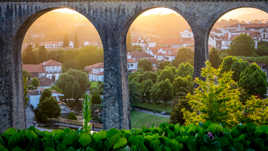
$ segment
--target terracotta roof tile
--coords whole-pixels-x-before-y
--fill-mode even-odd
[[[24,70],[30,73],[40,73],[44,72],[43,68],[41,64],[23,64],[22,66],[23,70]]]
[[[63,64],[59,62],[51,59],[42,63],[43,66],[60,66]]]
[[[90,72],[92,69],[97,68],[104,68],[104,63],[95,63],[97,64],[90,65],[85,67],[84,70],[88,72]]]

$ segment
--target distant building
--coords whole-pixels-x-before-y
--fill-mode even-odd
[[[35,77],[40,78],[45,76],[44,70],[43,69],[42,64],[23,64],[22,66],[23,70],[27,71],[32,77]]]
[[[71,41],[69,43],[69,48],[74,48],[74,43],[75,42]]]
[[[53,79],[58,80],[59,77],[62,71],[62,63],[59,62],[54,60],[49,60],[42,63],[42,65],[44,70],[46,74],[46,77],[50,79]]]
[[[129,59],[127,60],[128,64],[128,71],[130,72],[134,72],[138,70],[138,61],[137,61],[134,59]]]
[[[32,77],[36,77],[40,79],[41,78],[48,78],[54,80],[58,80],[59,77],[62,72],[62,65],[61,63],[54,60],[49,60],[39,64],[24,64],[22,65],[23,69],[24,70],[28,72]]]
[[[181,31],[180,34],[181,38],[186,38],[184,39],[193,38],[193,34],[191,30],[186,29],[186,31],[185,29],[182,33]]]
[[[153,58],[153,56],[149,54],[142,51],[135,51],[131,52],[128,52],[127,54],[127,58],[130,59],[136,59],[134,60],[138,61],[142,59],[149,59]]]
[[[64,42],[62,41],[49,41],[45,42],[41,42],[40,45],[40,46],[44,46],[47,50],[48,49],[63,48],[63,46]]]
[[[98,63],[88,66],[87,65],[84,69],[84,72],[85,70],[88,74],[89,81],[98,81],[103,82],[104,80],[104,63]]]
[[[242,34],[246,34],[250,36],[253,39],[255,43],[255,48],[259,47],[258,46],[258,42],[263,41],[268,41],[268,24],[266,23],[264,24],[236,24],[231,26],[227,26],[222,28],[213,29],[211,32],[209,39],[209,47],[214,47],[222,50],[227,49],[229,48],[233,39],[238,36]]]

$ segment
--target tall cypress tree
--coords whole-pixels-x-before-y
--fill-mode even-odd
[[[32,45],[28,45],[26,49],[24,51],[23,49],[22,59],[24,64],[35,64],[36,63],[36,59],[32,48]]]
[[[69,38],[67,34],[65,36],[64,34],[63,47],[65,48],[69,46]]]

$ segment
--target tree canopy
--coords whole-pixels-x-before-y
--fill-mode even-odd
[[[253,56],[255,53],[255,45],[254,41],[249,35],[245,34],[242,34],[238,36],[233,40],[232,41],[230,47],[229,54],[235,56]]]
[[[82,97],[89,86],[89,81],[86,73],[83,72],[78,70],[72,69],[71,69],[66,72],[60,75],[60,76],[56,83],[56,86],[61,89],[63,93],[65,98],[69,98],[78,99]]]
[[[173,62],[174,65],[177,66],[182,63],[187,63],[187,62],[193,65],[194,63],[194,51],[192,49],[188,48],[182,48],[178,50],[175,60]]]
[[[150,61],[146,59],[141,59],[140,61],[139,59],[138,66],[138,70],[145,71],[152,71],[153,69],[152,63]]]

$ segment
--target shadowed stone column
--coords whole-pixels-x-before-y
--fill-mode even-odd
[[[119,25],[114,25],[110,24],[108,25],[104,25],[100,33],[101,38],[103,43],[104,53],[104,94],[103,109],[102,118],[104,125],[104,129],[114,128],[123,129],[130,129],[129,108],[128,90],[127,83],[128,85],[127,78],[126,54],[123,37],[121,34],[122,32],[120,29]]]
[[[192,28],[194,35],[195,44],[194,61],[194,77],[200,77],[201,70],[205,65],[205,63],[208,58],[208,35],[206,30],[202,30],[201,28],[194,28],[193,26],[193,30]]]
[[[11,127],[18,128],[20,129],[25,128],[25,120],[24,105],[23,96],[22,77],[19,60],[17,60],[20,55],[20,54],[15,55],[14,51],[14,47],[12,41],[12,35],[10,34],[2,34],[0,38],[0,112],[0,132],[2,132],[8,128]],[[7,29],[6,27],[6,31],[10,31]]]

